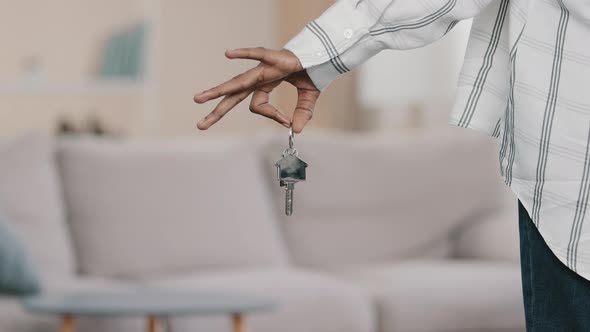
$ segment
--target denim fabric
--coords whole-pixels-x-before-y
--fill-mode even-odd
[[[590,281],[583,278],[571,270],[556,257],[547,245],[531,219],[527,211],[519,201],[518,207],[519,211],[519,223],[522,283],[527,332],[567,332],[590,331]]]

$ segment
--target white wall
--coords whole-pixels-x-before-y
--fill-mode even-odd
[[[158,132],[165,136],[188,135],[204,135],[196,130],[196,122],[215,107],[216,103],[212,102],[205,105],[196,105],[191,98],[194,94],[222,82],[255,65],[255,62],[244,60],[230,61],[224,57],[225,49],[257,46],[276,47],[278,31],[276,0],[200,0],[162,0],[160,65],[158,69],[161,95]],[[239,131],[251,132],[253,128],[264,128],[270,125],[269,120],[250,114],[247,101],[239,105],[218,124],[208,131],[207,135]]]

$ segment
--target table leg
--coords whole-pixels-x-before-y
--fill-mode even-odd
[[[236,313],[232,315],[233,332],[246,332],[246,328],[243,315],[240,313]]]
[[[74,332],[75,328],[75,320],[73,316],[68,314],[62,317],[61,327],[60,331],[63,332]]]
[[[159,323],[159,321],[157,317],[153,315],[151,315],[147,317],[147,331],[150,332],[157,332]]]

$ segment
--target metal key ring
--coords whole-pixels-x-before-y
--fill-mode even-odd
[[[294,147],[294,135],[293,131],[292,124],[291,124],[289,132],[289,149],[293,149]]]
[[[284,156],[290,155],[293,156],[298,156],[298,151],[294,148],[288,148],[284,150],[283,155]]]

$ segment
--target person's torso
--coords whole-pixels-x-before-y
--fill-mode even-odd
[[[564,263],[584,277],[590,280],[590,212],[585,213],[590,197],[590,21],[590,0],[497,0],[474,20],[468,48],[458,88],[456,104],[451,114],[450,124],[480,130],[499,138],[500,169],[506,181],[521,200],[550,247]]]

